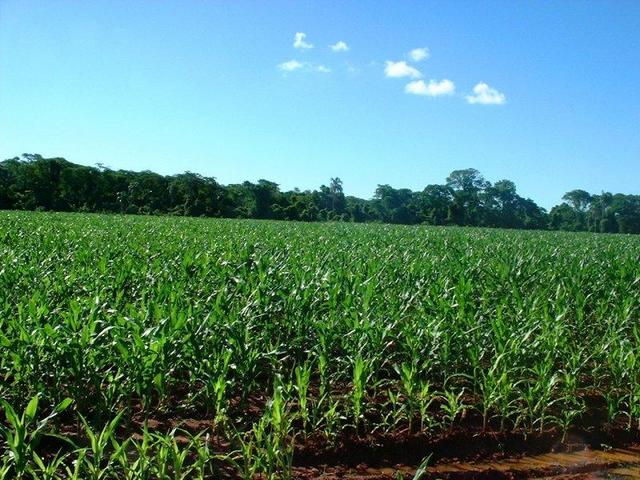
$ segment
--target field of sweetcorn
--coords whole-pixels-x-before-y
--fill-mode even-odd
[[[578,438],[596,447],[637,440],[640,424],[640,236],[382,225],[316,224],[130,216],[0,212],[0,411],[0,478],[59,479],[312,478],[350,473],[375,478],[430,477],[427,464],[556,448]]]

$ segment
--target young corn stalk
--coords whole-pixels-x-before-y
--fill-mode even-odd
[[[267,442],[267,448],[269,461],[279,469],[281,474],[285,478],[289,478],[293,461],[293,457],[295,437],[293,433],[292,424],[293,419],[283,395],[283,391],[291,389],[285,387],[278,378],[274,390],[274,394],[269,406],[268,412],[271,420],[271,433]]]
[[[449,434],[453,431],[456,419],[466,411],[468,407],[462,400],[464,393],[464,389],[461,389],[457,395],[452,390],[444,390],[442,398],[444,401],[440,407],[444,414],[445,423],[449,423]]]
[[[360,426],[364,426],[365,422],[363,407],[364,399],[366,391],[366,385],[368,374],[367,369],[367,365],[361,356],[359,354],[355,360],[353,366],[353,368],[351,399],[352,413],[354,421],[354,426],[357,432]]]
[[[4,440],[5,446],[9,453],[9,463],[13,477],[21,480],[29,471],[29,464],[42,437],[46,435],[45,430],[51,420],[68,407],[72,403],[72,399],[65,399],[55,407],[51,414],[35,424],[39,400],[39,396],[34,396],[29,402],[22,414],[18,415],[10,404],[4,400],[0,400],[0,404],[3,408],[9,428],[0,423],[0,435]]]
[[[211,477],[216,473],[213,462],[216,460],[222,460],[231,461],[231,455],[217,455],[210,451],[211,438],[207,432],[204,436],[202,432],[190,438],[188,448],[182,451],[195,452],[195,457],[192,465],[188,472],[191,478],[198,480],[204,480]],[[178,456],[177,451],[174,451],[174,464]]]
[[[154,479],[161,480],[185,480],[192,477],[191,467],[187,465],[188,456],[191,454],[190,449],[191,444],[181,448],[176,439],[177,430],[175,429],[166,434],[152,433],[153,455],[153,465],[152,470]]]
[[[436,398],[436,395],[432,392],[430,383],[426,381],[420,381],[418,397],[418,401],[420,420],[420,429],[422,433],[434,425],[434,421],[432,415],[429,414],[429,409]]]
[[[29,467],[29,474],[33,480],[57,480],[63,478],[57,471],[63,471],[63,467],[68,455],[62,455],[56,454],[47,464],[36,452],[32,452],[32,455],[34,466]],[[2,473],[0,468],[0,478],[5,478]]]
[[[81,414],[79,416],[83,424],[84,433],[89,441],[89,446],[86,450],[86,454],[83,457],[84,473],[89,480],[101,480],[110,474],[110,463],[112,459],[107,452],[111,446],[114,439],[115,432],[121,420],[123,413],[121,412],[98,432],[94,432],[85,418]]]
[[[417,368],[416,364],[417,360],[415,360],[410,364],[404,363],[400,366],[399,371],[401,379],[402,392],[405,398],[406,412],[408,419],[408,424],[409,432],[413,432],[413,422],[419,410],[419,397],[418,392],[419,384],[417,380]]]
[[[396,392],[392,389],[387,389],[387,404],[386,413],[383,413],[382,425],[384,428],[385,432],[392,432],[397,426],[406,416],[405,409],[407,405],[401,401],[401,394]]]
[[[295,378],[296,382],[295,386],[297,394],[298,406],[299,414],[302,422],[303,434],[306,440],[307,431],[309,422],[308,393],[311,375],[311,364],[306,363],[302,366],[297,366],[295,369]]]
[[[215,406],[214,427],[217,428],[222,427],[223,429],[227,422],[227,391],[228,383],[226,374],[219,375],[213,385],[214,399]]]

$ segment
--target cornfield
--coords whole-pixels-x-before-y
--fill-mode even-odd
[[[586,426],[636,432],[640,429],[640,236],[357,224],[318,224],[156,217],[0,212],[0,397],[6,418],[0,422],[0,477],[49,479],[64,478],[290,478],[313,451],[339,451],[346,438],[377,439],[399,434],[436,439],[464,431],[539,435],[549,431],[565,433]]]

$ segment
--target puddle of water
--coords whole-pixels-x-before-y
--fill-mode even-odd
[[[530,478],[534,477],[540,480],[555,480],[576,478],[582,480],[597,479],[620,480],[640,480],[640,446],[633,446],[628,448],[604,451],[590,450],[584,450],[567,453],[554,453],[502,460],[496,462],[435,465],[427,470],[432,473],[445,475],[449,474],[478,473],[491,471],[508,472],[520,478]],[[545,476],[545,472],[552,470],[562,475]]]
[[[538,477],[531,480],[570,480],[574,478],[577,480],[640,480],[640,466],[627,466],[625,467],[613,468],[584,474],[568,475],[566,474],[557,476],[543,477]]]
[[[629,466],[631,467],[626,467],[614,469],[607,473],[610,475],[604,478],[612,479],[640,479],[640,466]]]
[[[606,450],[592,450],[586,449],[565,453],[552,453],[505,459],[493,462],[437,464],[427,468],[427,472],[432,479],[437,477],[465,479],[478,477],[489,478],[492,472],[504,473],[513,478],[539,480],[640,480],[640,444],[626,448]],[[376,468],[364,466],[356,471],[339,476],[338,478],[356,478],[360,480],[364,478],[397,478],[399,473],[409,480],[416,472],[415,466],[395,465],[391,467]]]

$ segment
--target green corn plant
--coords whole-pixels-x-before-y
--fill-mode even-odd
[[[233,453],[216,455],[210,450],[211,439],[209,433],[200,432],[194,436],[190,436],[188,448],[181,451],[188,456],[190,452],[195,452],[195,457],[191,466],[187,471],[187,478],[194,478],[198,480],[203,480],[207,478],[213,477],[216,472],[213,463],[214,460],[223,460],[233,464]],[[180,457],[180,465],[184,465],[186,458],[183,460],[174,448],[174,472],[177,467],[175,464]],[[173,443],[176,443],[174,438]]]
[[[154,456],[153,452],[154,444],[153,436],[149,431],[146,422],[145,422],[140,440],[130,437],[121,442],[114,438],[111,439],[111,444],[113,448],[110,459],[113,464],[118,466],[117,471],[117,476],[126,480],[149,480],[153,478],[154,468]]]
[[[309,364],[295,367],[295,379],[296,383],[295,386],[297,394],[298,406],[299,413],[302,423],[303,433],[306,439],[306,434],[309,422],[308,392],[309,388],[312,370]]]
[[[0,479],[10,478],[9,476],[11,471],[12,471],[13,466],[12,465],[7,457],[2,457],[2,464],[0,464]]]
[[[72,462],[72,466],[65,464],[65,474],[64,476],[65,480],[80,480],[84,478],[83,473],[84,458],[86,454],[86,449],[79,448],[74,451],[76,457],[74,461]]]
[[[450,390],[445,390],[442,395],[443,402],[440,407],[444,415],[445,422],[449,425],[449,431],[450,433],[453,429],[457,418],[467,410],[468,406],[462,400],[464,393],[464,388],[456,394]]]
[[[320,379],[319,388],[319,396],[324,397],[329,391],[329,384],[328,361],[327,356],[323,353],[319,353],[318,358],[318,371]]]
[[[58,395],[83,396],[74,409],[89,421],[96,440],[121,409],[125,440],[107,436],[93,446],[78,417],[79,448],[66,458],[59,477],[140,479],[190,471],[195,479],[235,473],[215,470],[220,462],[247,478],[288,475],[291,447],[315,435],[330,448],[345,434],[378,435],[409,427],[436,434],[453,429],[466,410],[478,412],[478,428],[533,432],[557,427],[566,432],[581,425],[593,397],[603,397],[609,424],[637,430],[640,419],[637,351],[640,344],[640,237],[570,233],[336,223],[289,223],[160,217],[0,212],[0,398],[15,406],[22,403],[24,392],[39,392],[41,403],[56,404]],[[1,467],[8,478],[44,471],[33,455],[34,451],[49,469],[49,460],[27,434],[12,454],[4,431],[20,432],[3,420]],[[202,441],[189,447],[161,433],[139,432],[133,418],[138,414],[159,420],[196,418],[204,423]],[[204,441],[207,432],[234,451],[224,458]],[[120,197],[123,212],[135,206],[140,192],[134,188]],[[37,429],[37,418],[28,423],[27,432]],[[187,202],[181,212],[197,207]],[[270,395],[275,383],[281,392]]]
[[[111,458],[114,464],[117,464],[119,474],[126,480],[137,480],[139,473],[137,468],[136,460],[130,459],[129,450],[134,451],[136,447],[132,445],[132,438],[128,438],[121,442],[114,438],[111,441],[113,449],[113,453],[111,454]],[[131,456],[134,457],[133,453]]]
[[[418,404],[420,419],[420,430],[425,431],[433,426],[434,420],[429,413],[429,410],[432,404],[436,400],[436,396],[432,391],[431,384],[427,381],[421,381],[419,387],[418,400]]]
[[[194,444],[192,440],[184,447],[181,447],[176,440],[177,429],[172,429],[169,433],[163,434],[154,432],[150,434],[153,453],[152,464],[152,468],[153,478],[160,480],[183,480],[193,477],[192,468],[187,462],[190,454],[192,455],[191,448]],[[187,431],[182,433],[188,435]]]
[[[292,435],[292,423],[293,419],[282,393],[291,389],[283,385],[278,380],[275,385],[273,397],[269,403],[268,414],[270,418],[271,430],[270,434],[266,438],[266,448],[270,465],[275,465],[283,477],[288,478],[290,475],[293,458],[295,436]]]
[[[125,380],[125,374],[119,370],[114,373],[113,372],[108,374],[106,384],[101,386],[99,390],[102,397],[102,410],[98,413],[104,414],[108,417],[118,414],[115,410],[116,406],[120,404],[122,399],[124,396],[121,383]]]
[[[400,422],[402,422],[406,417],[406,405],[402,401],[400,394],[388,388],[387,393],[387,403],[388,407],[386,412],[383,415],[381,426],[385,432],[390,432],[394,430]]]
[[[564,408],[563,407],[561,415],[557,419],[557,421],[562,430],[563,434],[561,439],[561,443],[564,443],[570,428],[574,422],[575,419],[580,417],[584,412],[584,408],[573,408],[570,406],[568,406]]]
[[[340,401],[336,399],[333,400],[329,399],[329,405],[325,411],[322,422],[323,428],[322,427],[323,434],[330,444],[334,445],[336,440],[342,423],[346,420],[345,416],[340,413]]]
[[[500,418],[500,431],[505,431],[507,420],[511,418],[518,411],[517,402],[515,395],[520,382],[511,380],[517,377],[516,369],[507,367],[509,360],[505,353],[497,356],[491,368],[486,372],[481,373],[478,378],[482,401],[480,411],[482,415],[483,423],[483,431],[487,431],[489,420],[493,419],[492,412]]]
[[[22,414],[18,415],[11,405],[6,400],[0,400],[0,404],[3,408],[9,427],[0,424],[0,434],[4,439],[6,447],[9,453],[9,461],[12,466],[13,475],[17,478],[24,478],[28,470],[28,464],[43,435],[45,434],[45,430],[51,420],[66,409],[72,403],[72,399],[66,399],[59,403],[47,417],[36,422],[36,418],[39,400],[39,396],[34,396],[29,402]]]
[[[419,410],[419,403],[418,392],[419,384],[417,380],[417,369],[416,360],[410,364],[404,363],[397,370],[400,374],[402,389],[405,399],[407,414],[409,425],[409,431],[413,431],[413,422]]]
[[[216,363],[215,374],[212,380],[208,381],[208,388],[207,396],[212,396],[214,401],[214,409],[215,413],[214,420],[215,427],[224,427],[227,420],[227,406],[228,384],[228,379],[231,359],[233,351],[227,349]]]
[[[135,477],[141,480],[149,480],[153,478],[153,453],[155,445],[153,436],[148,429],[148,424],[146,421],[143,426],[142,436],[141,440],[132,439],[130,443],[135,450],[135,460],[129,464],[129,470]]]
[[[166,435],[154,432],[150,434],[151,438],[152,452],[150,460],[150,468],[153,478],[160,480],[168,480],[170,474],[171,437],[170,433]]]
[[[353,366],[351,401],[352,413],[354,421],[354,425],[357,430],[364,420],[363,407],[367,378],[366,364],[362,357],[359,354],[355,359]]]
[[[554,397],[554,390],[559,381],[559,377],[555,374],[551,375],[547,374],[541,374],[535,381],[532,393],[533,399],[529,397],[532,402],[532,418],[534,418],[532,425],[539,424],[539,431],[542,432],[547,420],[553,420],[553,418],[549,413],[552,406],[560,400]],[[533,371],[539,371],[536,367]]]
[[[234,440],[240,447],[231,455],[229,455],[229,460],[244,480],[252,480],[262,471],[263,455],[258,450],[256,443],[256,437],[262,437],[262,433],[264,426],[259,423],[253,426],[252,430],[248,432],[235,432]],[[259,435],[254,435],[257,428],[260,433]]]
[[[227,384],[227,380],[225,375],[219,375],[216,379],[212,387],[214,393],[215,411],[214,424],[216,427],[225,425],[227,418],[226,398]]]
[[[32,452],[33,466],[29,467],[29,474],[33,480],[55,480],[63,478],[61,474],[63,467],[68,455],[56,455],[46,463],[36,452]]]
[[[422,479],[427,472],[427,470],[432,454],[430,454],[425,457],[424,457],[416,471],[415,475],[413,476],[413,480],[418,480]]]
[[[181,447],[178,443],[175,437],[175,431],[172,431],[169,447],[170,472],[171,472],[170,478],[174,480],[185,480],[189,478],[193,478],[195,467],[187,465],[189,456],[192,452],[192,448],[194,445],[193,439],[186,447]]]
[[[291,469],[293,460],[294,442],[292,427],[293,419],[282,393],[289,390],[286,386],[282,384],[280,379],[276,378],[273,396],[269,402],[266,410],[261,418],[253,424],[251,430],[244,432],[235,432],[235,439],[239,447],[238,455],[228,457],[238,469],[245,480],[252,479],[259,474],[271,479],[276,477],[287,478],[291,477]]]
[[[636,383],[630,386],[630,392],[628,395],[629,400],[628,403],[629,406],[628,411],[628,416],[627,429],[632,430],[633,428],[640,429],[640,386]]]
[[[606,405],[607,415],[608,422],[613,425],[621,412],[623,400],[620,395],[616,390],[610,390],[604,393],[604,397]]]
[[[123,413],[122,411],[98,432],[95,432],[84,417],[80,413],[79,416],[83,425],[84,432],[89,444],[85,455],[83,455],[84,467],[84,471],[87,478],[91,480],[101,480],[110,474],[110,466],[111,460],[108,451],[112,444],[115,434],[117,428],[120,423]]]

